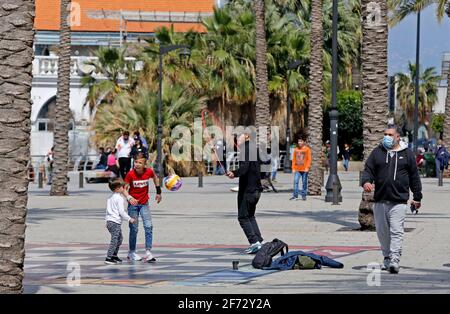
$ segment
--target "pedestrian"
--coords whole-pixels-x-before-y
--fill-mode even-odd
[[[299,190],[299,183],[301,177],[302,179],[302,186],[301,195],[303,200],[307,200],[306,199],[308,188],[308,175],[311,165],[312,156],[311,154],[311,150],[306,144],[306,138],[302,137],[298,139],[298,143],[293,152],[292,169],[294,172],[294,189],[293,194],[290,200],[298,200]]]
[[[120,170],[120,174],[123,179],[124,179],[131,168],[131,158],[130,156],[131,150],[134,145],[134,140],[129,138],[129,133],[128,131],[124,131],[122,135],[117,141],[116,146],[118,157],[118,161]]]
[[[256,206],[260,198],[262,190],[261,181],[261,169],[259,159],[256,152],[256,144],[249,131],[241,135],[238,139],[238,144],[240,148],[239,168],[233,171],[228,171],[227,176],[231,179],[239,176],[238,203],[238,220],[250,245],[244,252],[248,254],[254,254],[261,248],[263,241],[255,216]]]
[[[135,140],[135,143],[130,153],[131,158],[134,160],[137,158],[138,154],[140,154],[144,155],[145,158],[148,159],[148,150],[143,144],[140,139],[139,138]]]
[[[141,154],[137,156],[134,164],[134,168],[127,175],[125,179],[126,186],[124,193],[129,203],[128,208],[128,214],[136,220],[135,224],[129,224],[130,231],[129,236],[129,248],[128,259],[132,261],[139,261],[143,258],[136,253],[136,246],[139,222],[138,221],[139,216],[141,216],[143,222],[145,234],[145,262],[155,262],[156,260],[151,252],[153,240],[153,227],[149,203],[149,180],[152,179],[156,190],[156,202],[160,204],[161,198],[161,190],[158,176],[156,176],[152,168],[146,167],[147,159]]]
[[[47,184],[50,185],[52,184],[53,175],[54,153],[54,145],[50,150],[47,155],[47,170],[48,174],[47,178],[48,178]]]
[[[344,149],[342,154],[343,158],[343,164],[345,171],[348,171],[349,167],[350,155],[350,147],[346,142],[344,145]]]
[[[105,260],[105,264],[113,264],[122,263],[122,260],[118,257],[118,253],[123,240],[121,225],[123,219],[131,224],[135,223],[135,219],[131,218],[125,211],[125,200],[122,195],[124,190],[124,182],[120,179],[115,179],[109,183],[109,187],[113,194],[107,199],[106,218],[106,227],[111,235],[111,241],[107,252],[107,256]]]
[[[400,141],[401,129],[394,125],[390,125],[385,129],[383,139],[381,144],[376,147],[371,153],[366,162],[362,177],[361,184],[365,192],[370,192],[374,191],[375,204],[373,209],[376,229],[382,252],[384,259],[382,269],[388,270],[392,273],[398,273],[400,268],[399,264],[402,252],[402,246],[404,231],[404,222],[411,190],[413,194],[412,206],[417,210],[420,208],[422,197],[422,188],[414,154],[405,142]]]
[[[141,136],[139,131],[135,131],[133,134],[133,138],[135,141],[139,139],[140,139],[143,146],[148,149],[148,144],[146,140],[143,136]]]
[[[111,171],[117,178],[119,175],[119,167],[118,162],[116,158],[116,154],[117,150],[115,149],[112,150],[111,149],[107,159],[107,166],[106,171]]]
[[[99,157],[98,155],[99,161],[96,166],[95,169],[100,170],[105,170],[107,167],[107,161],[108,155],[103,147],[100,147],[99,150]]]
[[[439,139],[435,155],[436,175],[439,179],[440,173],[444,171],[444,169],[448,168],[449,161],[450,155],[441,139]]]

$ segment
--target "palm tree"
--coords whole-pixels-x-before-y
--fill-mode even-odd
[[[446,0],[389,0],[389,8],[394,12],[390,20],[390,24],[393,26],[397,24],[407,16],[411,14],[417,13],[421,11],[427,7],[432,4],[436,4],[436,16],[439,23],[446,13],[450,18],[450,1]],[[450,145],[450,109],[447,110],[447,107],[450,107],[449,101],[447,96],[445,115],[446,116],[444,126],[444,139],[446,145]],[[447,92],[450,91],[450,80],[447,80]],[[446,94],[450,94],[449,92]]]
[[[94,119],[93,129],[96,135],[94,139],[98,145],[107,146],[111,145],[120,135],[122,130],[143,130],[142,134],[148,141],[151,159],[157,158],[153,153],[156,143],[158,96],[157,92],[149,89],[144,85],[138,87],[134,92],[124,91],[116,97],[112,105],[107,105],[103,104],[99,106]],[[190,128],[192,135],[194,118],[199,117],[201,109],[204,108],[205,98],[199,97],[192,91],[187,90],[182,86],[166,80],[163,89],[163,150],[165,155],[169,156],[167,162],[169,168],[173,168],[180,176],[197,174],[197,171],[191,171],[194,163],[188,163],[185,161],[177,162],[173,160],[170,151],[175,139],[171,138],[171,131],[177,126],[182,125]]]
[[[87,97],[84,105],[88,106],[91,112],[101,103],[107,103],[111,104],[114,98],[121,90],[125,85],[125,88],[131,88],[136,80],[136,72],[133,67],[133,63],[125,60],[126,48],[121,48],[101,47],[95,51],[96,60],[88,61],[84,63],[92,68],[91,72],[87,75],[82,77],[81,81],[82,87],[87,87],[89,88]],[[101,79],[95,76],[99,74],[103,75]]]
[[[309,132],[309,141],[312,153],[312,162],[309,189],[309,193],[313,195],[321,195],[323,183],[322,154],[322,139],[323,103],[323,47],[324,43],[323,39],[322,4],[322,0],[311,0],[311,33],[310,37],[311,43],[310,68],[309,103],[309,107],[308,126],[310,126],[310,130],[315,130]]]
[[[420,83],[419,88],[419,120],[424,122],[428,119],[433,107],[437,100],[438,84],[441,78],[437,73],[435,67],[429,67],[422,72],[419,76]],[[410,73],[396,73],[397,96],[399,103],[408,119],[410,126],[413,122],[413,118],[415,99],[415,87],[416,65],[409,62],[408,68]]]
[[[388,114],[388,95],[387,54],[388,24],[387,23],[387,7],[386,0],[362,0],[363,31],[362,52],[362,62],[363,122],[364,128],[363,132],[364,142],[364,161],[366,161],[369,155],[379,142],[382,137],[386,125]],[[373,194],[363,192],[362,200],[359,210],[359,222],[362,229],[375,229],[373,217]]]
[[[1,16],[0,25],[2,31],[0,43],[0,54],[2,58],[0,65],[1,80],[3,86],[0,90],[0,139],[2,146],[0,153],[0,253],[0,294],[19,293],[23,292],[22,282],[24,274],[23,269],[25,254],[24,248],[26,211],[28,198],[27,194],[28,188],[27,166],[30,160],[30,128],[32,68],[34,31],[33,32],[34,8],[34,1],[24,0],[18,0],[1,5],[0,11]],[[21,23],[11,23],[12,17]]]
[[[271,118],[269,98],[268,81],[267,58],[267,49],[265,23],[265,0],[254,0],[255,23],[256,41],[255,47],[256,49],[256,78],[255,82],[256,88],[256,127],[259,137],[259,127],[270,127],[271,123]]]
[[[54,133],[54,165],[53,169],[54,173],[53,180],[50,192],[51,196],[60,196],[67,195],[68,169],[68,157],[69,148],[68,133],[70,114],[70,77],[71,55],[71,28],[69,22],[69,18],[71,0],[61,0],[60,7],[60,38],[58,68],[58,80],[56,106],[56,113]]]

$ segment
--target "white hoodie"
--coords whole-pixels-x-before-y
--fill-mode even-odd
[[[117,193],[112,193],[114,194],[110,196],[107,201],[107,205],[106,216],[105,220],[114,222],[121,225],[122,219],[129,221],[132,218],[126,213],[125,208],[125,200],[122,195],[123,194]]]

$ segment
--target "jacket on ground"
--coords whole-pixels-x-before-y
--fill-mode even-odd
[[[323,266],[327,266],[333,268],[343,268],[344,266],[343,264],[325,256],[319,255],[312,253],[308,253],[301,251],[291,251],[273,261],[270,267],[263,268],[269,270],[289,270],[294,269],[296,261],[299,256],[306,256],[312,258],[316,263],[315,269],[319,269]]]

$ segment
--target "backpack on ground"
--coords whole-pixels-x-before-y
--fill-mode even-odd
[[[272,260],[277,254],[281,253],[281,257],[282,256],[289,251],[288,245],[282,241],[278,239],[272,240],[274,241],[263,244],[260,250],[256,254],[252,262],[252,265],[254,268],[261,269],[265,267],[270,267]],[[283,250],[286,249],[286,251]]]

